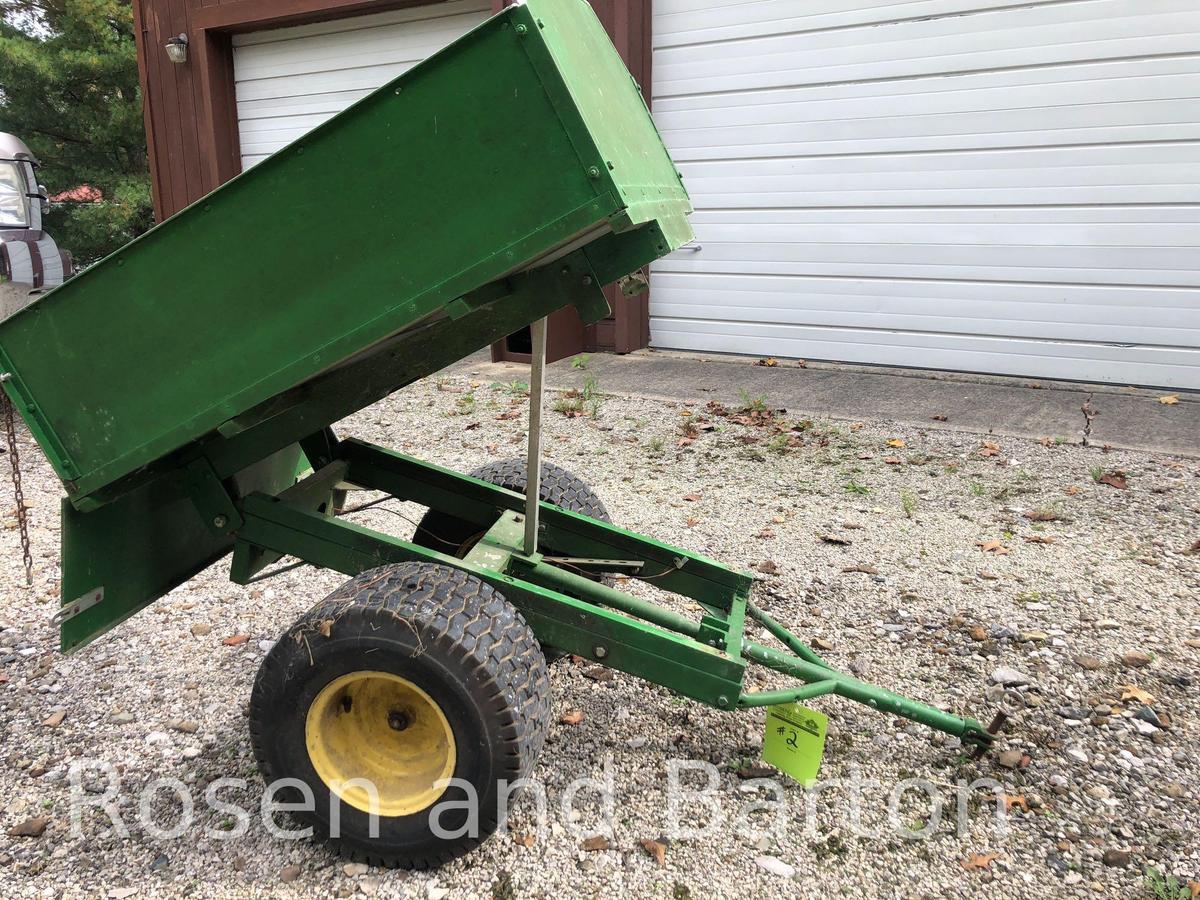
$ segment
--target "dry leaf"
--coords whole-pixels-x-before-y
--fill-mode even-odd
[[[760,539],[768,539],[773,538],[776,536],[774,531],[770,527],[765,527],[755,536]]]
[[[778,366],[778,362],[776,358],[768,357],[756,361],[755,366],[775,367]]]
[[[800,368],[807,368],[807,361],[802,359],[798,359],[800,360],[796,360],[795,365]]]
[[[996,853],[976,853],[961,862],[961,866],[968,871],[980,871],[987,870],[992,862],[1001,856]]]
[[[761,573],[770,575],[777,574],[778,568],[774,562],[768,559],[760,562],[756,568]]]
[[[1069,485],[1064,489],[1064,493],[1070,496],[1074,496],[1078,494],[1080,490],[1078,486],[1074,485]]]
[[[595,835],[585,839],[581,842],[581,848],[585,851],[592,852],[609,849],[610,845],[608,838],[603,835]]]
[[[983,441],[978,454],[983,457],[988,457],[998,455],[1000,451],[999,445],[990,441]]]
[[[639,843],[648,855],[655,859],[659,866],[665,866],[665,857],[666,845],[660,841],[654,840],[643,840]]]
[[[902,448],[906,446],[906,442],[904,440],[897,438],[893,438],[886,441],[887,446],[895,448]]]
[[[237,646],[246,642],[249,640],[249,636],[245,634],[236,634],[223,639],[222,644],[226,646]]]
[[[848,539],[832,535],[819,535],[821,542],[839,546],[846,546],[851,545],[852,542]]]
[[[561,716],[560,721],[562,724],[573,725],[578,725],[583,721],[584,717],[583,711],[578,709],[571,709]]]
[[[1192,554],[1200,553],[1200,539],[1197,539],[1190,547],[1185,553]]]
[[[860,422],[855,422],[848,427],[851,432],[856,432],[860,430],[864,427],[864,423]]]
[[[49,728],[55,728],[62,724],[66,716],[66,710],[58,710],[53,713],[41,723],[43,726]]]
[[[695,442],[695,438],[690,436],[685,436],[680,439],[677,443],[677,447],[682,448],[689,446]]]
[[[1057,521],[1061,518],[1058,512],[1050,509],[1035,509],[1024,512],[1023,517],[1036,522],[1040,522]]]
[[[1147,705],[1153,705],[1156,698],[1148,692],[1132,684],[1121,685],[1121,702],[1132,700]]]
[[[1166,395],[1158,397],[1158,402],[1163,405],[1176,405],[1179,401],[1178,395],[1171,394],[1173,395]]]
[[[1005,812],[1011,812],[1015,807],[1027,812],[1031,811],[1026,798],[1024,795],[1009,795],[1005,794],[1002,798]]]
[[[533,834],[519,834],[513,833],[513,839],[514,843],[527,848],[533,847],[536,843],[536,836]]]
[[[1114,471],[1103,475],[1098,479],[1099,483],[1108,485],[1117,489],[1125,490],[1128,486],[1126,472],[1115,469]]]
[[[695,527],[701,521],[698,517],[694,516],[688,516],[685,520],[685,525],[690,528]]]
[[[1187,886],[1190,892],[1190,900],[1196,900],[1200,895],[1200,882],[1192,881],[1188,881]]]
[[[323,637],[329,637],[334,623],[334,619],[324,619],[319,624],[319,634]]]
[[[947,422],[948,418],[945,414],[936,414],[931,417],[931,420],[941,422]]]
[[[1034,534],[1035,535],[1027,535],[1023,537],[1023,540],[1028,543],[1039,544],[1052,544],[1056,543],[1056,539],[1054,536]]]
[[[1009,554],[1010,550],[1002,544],[1000,540],[993,539],[986,541],[977,541],[975,546],[979,546],[984,553],[992,553],[998,555],[1005,555]]]
[[[702,495],[698,493],[691,493],[683,495],[682,500],[689,502],[697,502],[702,499]]]
[[[892,456],[882,458],[884,463],[890,465],[898,465],[902,463],[902,461],[899,457]]]

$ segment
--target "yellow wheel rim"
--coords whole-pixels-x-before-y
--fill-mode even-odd
[[[362,811],[388,817],[411,815],[432,805],[446,789],[434,783],[451,777],[456,764],[456,745],[450,725],[438,704],[422,688],[395,674],[377,671],[360,671],[341,676],[322,689],[308,710],[305,729],[307,749],[316,773],[342,801]],[[378,801],[372,809],[371,785]]]

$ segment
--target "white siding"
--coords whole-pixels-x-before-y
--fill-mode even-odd
[[[237,35],[233,38],[235,82],[243,170],[252,166],[460,37],[491,14],[490,0],[452,0],[448,2],[315,24]]]
[[[1200,388],[1200,5],[1194,0],[931,0],[904,3],[864,0],[655,0],[654,116],[693,196],[699,252],[681,251],[655,266],[650,333],[654,346]]]

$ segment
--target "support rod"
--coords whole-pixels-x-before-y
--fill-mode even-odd
[[[510,573],[528,582],[620,611],[680,634],[695,638],[700,635],[700,625],[693,620],[657,605],[609,587],[599,582],[543,562],[536,563],[521,557],[514,557],[510,565]]]
[[[747,601],[747,612],[764,626],[768,632],[778,639],[794,653],[807,662],[827,668],[833,668],[810,648],[763,610],[751,601]]]
[[[832,680],[827,680],[788,689],[742,693],[738,701],[738,708],[760,707],[811,699],[827,694],[836,692],[837,684]]]
[[[526,555],[534,555],[537,551],[539,515],[542,414],[543,406],[547,319],[543,317],[531,323],[531,366],[528,429],[528,441],[526,481],[525,520],[523,548]]]
[[[966,740],[990,744],[993,738],[977,720],[956,716],[865,683],[821,665],[813,664],[787,654],[772,650],[752,642],[744,642],[742,652],[745,659],[759,663],[777,671],[800,678],[810,683],[831,681],[835,684],[834,693],[881,711],[901,716]]]

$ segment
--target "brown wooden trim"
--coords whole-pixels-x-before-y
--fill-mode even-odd
[[[148,33],[143,17],[141,3],[136,1],[133,5],[133,16],[138,70],[143,102],[143,118],[151,183],[152,204],[158,215],[163,208],[163,190],[159,168],[158,155],[155,151],[158,145],[150,106],[155,99],[147,88],[149,76],[147,71]]]
[[[199,29],[235,32],[253,31],[348,17],[440,2],[440,0],[289,0],[285,3],[275,0],[237,0],[216,6],[205,7],[196,11],[194,25]]]
[[[241,172],[240,145],[237,123],[231,33],[199,28],[194,39],[197,76],[201,84],[201,103],[197,119],[199,143],[202,149],[205,193],[214,189]]]

